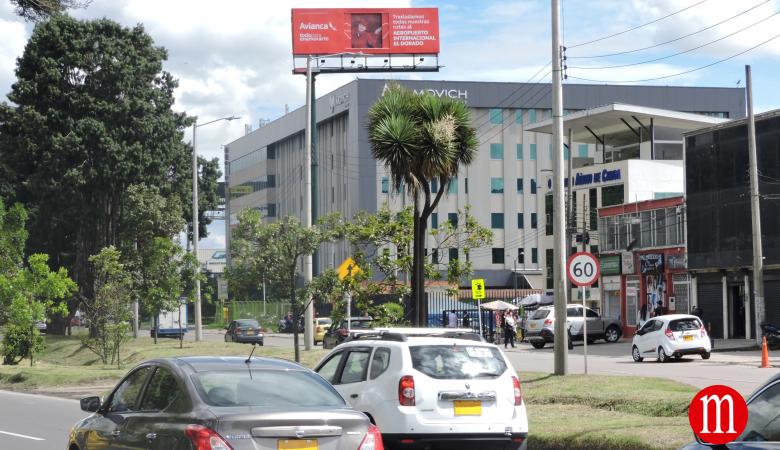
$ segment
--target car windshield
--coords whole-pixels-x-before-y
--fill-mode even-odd
[[[276,408],[315,407],[344,407],[345,403],[338,393],[320,377],[306,371],[284,370],[240,370],[234,371],[212,371],[196,373],[191,377],[201,399],[209,405],[218,407],[245,406]],[[278,388],[285,385],[283,390]]]
[[[359,321],[353,320],[350,325],[351,325],[350,329],[370,329],[372,325],[372,321],[368,320]],[[341,327],[346,329],[347,327],[347,321],[343,321]]]
[[[550,311],[549,309],[540,309],[536,311],[535,311],[531,317],[531,320],[535,320],[544,319],[549,315]]]
[[[692,330],[699,330],[702,326],[699,320],[695,318],[686,318],[684,319],[679,319],[670,321],[668,328],[674,332]]]
[[[493,347],[461,345],[427,345],[423,346],[414,346],[410,347],[413,368],[433,378],[442,379],[496,378],[507,370],[507,366],[499,350]]]
[[[320,325],[330,325],[331,323],[331,319],[321,318],[322,319],[317,319],[317,324]]]
[[[259,325],[258,321],[254,320],[238,320],[237,322],[237,326],[240,327],[255,327],[255,328],[259,327]]]

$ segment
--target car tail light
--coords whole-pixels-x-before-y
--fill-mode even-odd
[[[520,384],[518,378],[513,376],[512,378],[514,398],[514,406],[518,406],[522,405],[522,392]]]
[[[412,376],[407,375],[402,377],[399,382],[398,392],[399,402],[400,406],[415,406],[415,387],[414,380]]]
[[[702,339],[703,338],[707,337],[707,333],[704,327],[702,326],[700,329]]]
[[[546,319],[544,322],[544,326],[552,326],[553,324],[553,320],[551,319]]]
[[[375,425],[371,424],[369,427],[366,435],[357,450],[384,450],[383,442],[380,431]]]
[[[193,446],[193,450],[232,450],[232,448],[217,432],[207,427],[200,425],[193,424],[187,426],[185,430],[185,434],[190,440]]]
[[[671,329],[667,328],[665,332],[666,337],[671,341],[674,341],[675,339],[673,331]]]

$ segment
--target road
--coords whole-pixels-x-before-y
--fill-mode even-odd
[[[78,421],[89,414],[80,410],[79,401],[36,395],[0,391],[0,445],[0,449],[29,450],[39,450],[64,449],[67,442],[67,437],[71,427]]]

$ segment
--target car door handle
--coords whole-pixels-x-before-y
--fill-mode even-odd
[[[111,433],[112,436],[119,436],[121,433],[121,431],[119,430],[113,430]]]
[[[152,440],[156,439],[157,435],[158,434],[151,432],[153,433],[148,433],[147,432],[146,437],[148,440]]]
[[[352,394],[349,396],[354,399],[354,398],[358,398],[359,395],[356,393]]]

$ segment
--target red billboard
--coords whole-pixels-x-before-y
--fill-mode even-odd
[[[319,55],[343,53],[389,54],[439,54],[439,29],[437,8],[346,9],[332,8],[330,9],[292,9],[292,20],[293,55]]]

